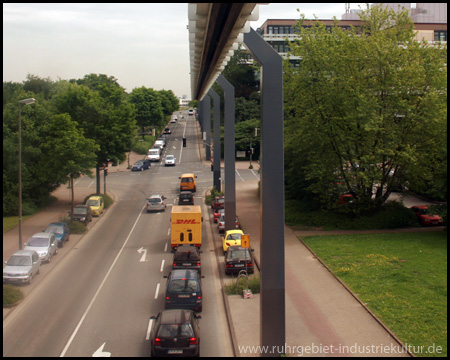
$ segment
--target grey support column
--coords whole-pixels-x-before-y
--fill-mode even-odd
[[[284,228],[285,224],[284,199],[284,148],[283,125],[284,120],[283,107],[283,80],[282,57],[252,29],[244,35],[244,43],[258,63],[262,66],[261,75],[261,193],[261,243],[260,247],[261,277],[261,294],[260,298],[261,308],[261,346],[266,346],[270,349],[275,349],[274,352],[263,353],[262,356],[280,356],[279,352],[285,351],[285,263]]]
[[[235,108],[234,87],[225,79],[223,75],[220,75],[216,80],[224,91],[225,104],[224,117],[224,123],[225,127],[224,134],[224,144],[225,190],[225,231],[235,229],[236,206],[235,185]]]
[[[221,133],[220,124],[220,98],[218,94],[211,88],[208,93],[213,100],[214,113],[213,116],[213,134],[214,132],[213,141],[214,146],[213,151],[213,184],[217,191],[221,192],[220,173],[221,152],[220,131]]]
[[[204,148],[205,146],[205,153],[206,161],[209,161],[211,157],[211,104],[210,97],[206,95],[203,99],[204,111],[204,118],[203,125],[204,133],[206,134],[205,143]]]

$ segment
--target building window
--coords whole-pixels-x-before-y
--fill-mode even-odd
[[[447,31],[440,31],[436,30],[434,33],[434,41],[447,41]]]

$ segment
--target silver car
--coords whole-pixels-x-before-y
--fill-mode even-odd
[[[152,195],[151,197],[147,199],[147,212],[156,211],[165,211],[166,205],[163,201],[167,198],[166,197],[162,195]]]
[[[165,159],[165,166],[175,166],[176,162],[176,157],[175,159],[174,155],[167,155]]]
[[[38,254],[34,251],[26,250],[19,250],[12,255],[6,263],[6,265],[3,269],[3,282],[26,282],[31,283],[33,276],[39,273],[40,269],[41,261]]]
[[[57,254],[58,250],[58,243],[54,234],[50,233],[40,232],[42,233],[37,233],[33,235],[25,245],[25,250],[33,250],[37,252],[42,262],[46,261],[50,262],[52,256]]]

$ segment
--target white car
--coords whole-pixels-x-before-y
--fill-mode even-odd
[[[167,155],[165,159],[165,166],[175,166],[176,162],[176,157],[175,159],[174,155]]]
[[[166,207],[166,205],[163,201],[167,198],[166,197],[162,195],[151,195],[147,200],[147,212],[156,211],[165,211]]]
[[[33,276],[39,273],[40,269],[41,261],[38,254],[34,251],[26,250],[19,250],[12,255],[6,263],[6,265],[3,269],[3,282],[9,282],[13,283],[18,282],[24,282],[31,283]]]
[[[154,147],[159,146],[162,151],[165,145],[165,141],[162,139],[157,140],[154,144]]]
[[[32,236],[25,245],[24,250],[32,250],[37,252],[42,262],[46,261],[50,262],[52,256],[57,254],[58,250],[58,241],[53,233],[49,233],[41,232],[42,233],[37,233]]]

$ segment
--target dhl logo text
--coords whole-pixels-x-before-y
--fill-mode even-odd
[[[175,223],[173,223],[177,225],[186,224],[200,224],[200,222],[198,222],[194,219],[186,219],[188,220],[177,219]]]

